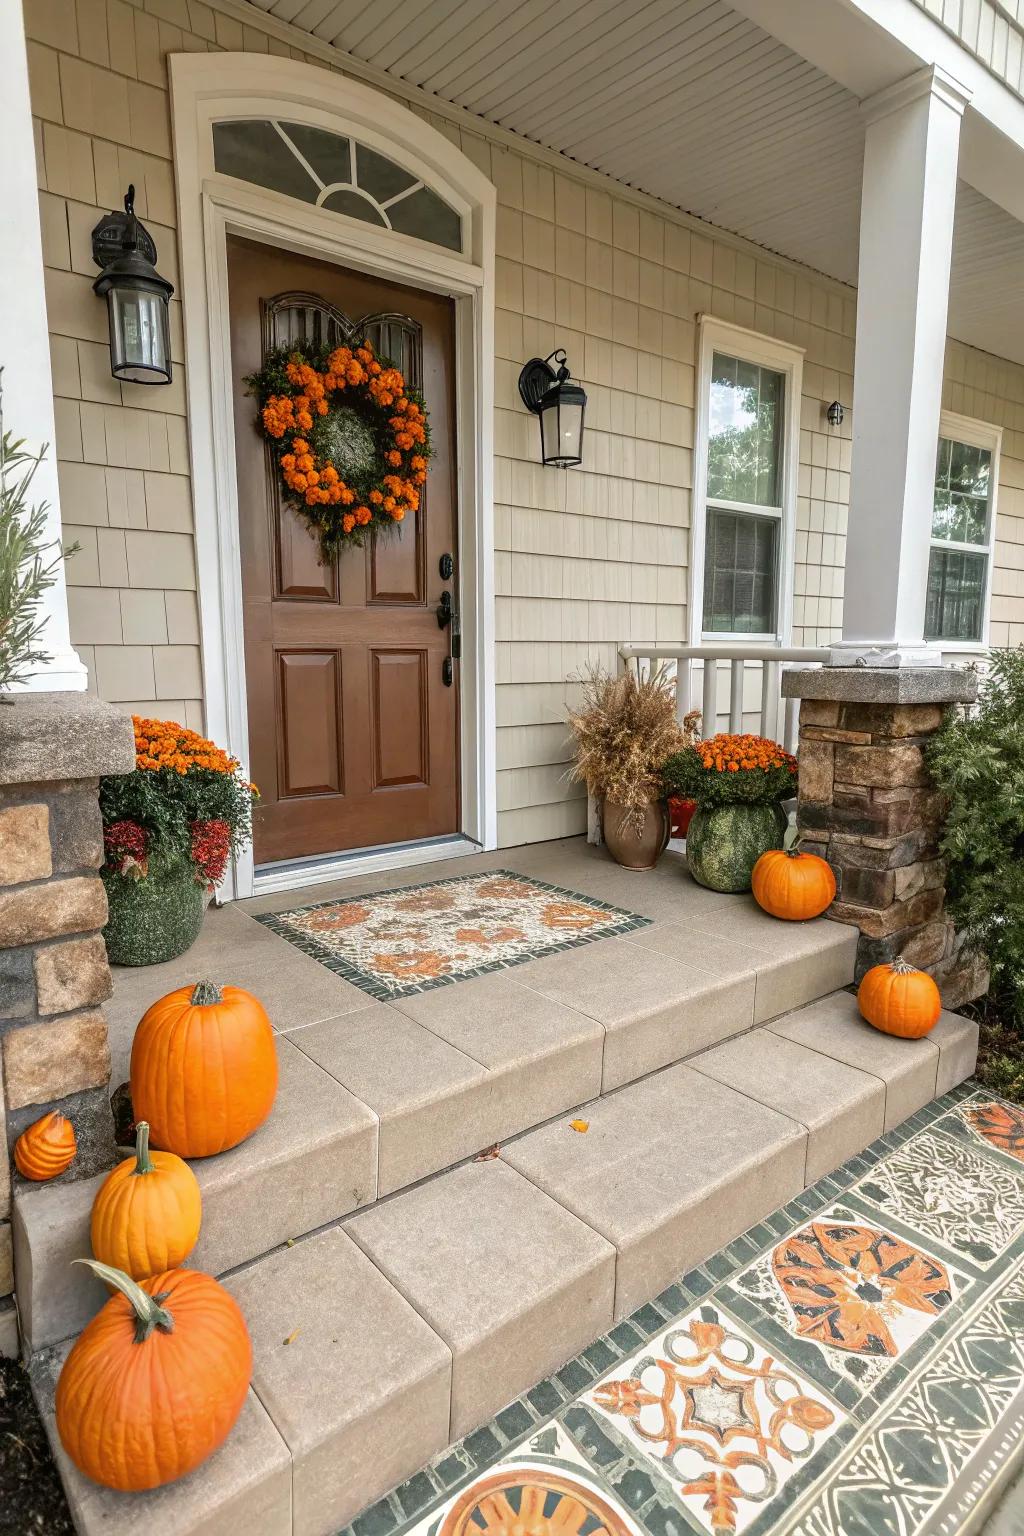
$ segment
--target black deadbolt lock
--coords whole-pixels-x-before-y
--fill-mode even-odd
[[[444,553],[439,560],[439,573],[443,581],[449,581],[453,575],[454,567],[453,556],[449,553]]]

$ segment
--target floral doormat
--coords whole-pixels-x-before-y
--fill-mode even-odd
[[[501,969],[648,925],[650,920],[588,896],[502,869],[351,898],[324,902],[259,917],[259,921],[315,959],[383,1002]]]

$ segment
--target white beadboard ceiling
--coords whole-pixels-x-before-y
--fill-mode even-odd
[[[251,4],[374,67],[632,187],[845,282],[856,283],[863,132],[855,96],[722,0],[355,0],[250,0]],[[1024,363],[1024,226],[968,186],[960,186],[949,330],[961,339]]]

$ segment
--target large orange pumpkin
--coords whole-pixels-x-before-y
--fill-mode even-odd
[[[802,852],[799,847],[799,836],[795,826],[790,825],[785,834],[783,848],[768,850],[755,863],[751,878],[752,893],[759,906],[771,915],[781,919],[796,921],[807,920],[821,915],[836,897],[836,881],[828,862],[816,855]]]
[[[249,1137],[267,1117],[275,1099],[278,1071],[275,1043],[270,1021],[258,1000],[244,989],[204,981],[172,991],[152,1005],[141,1020],[134,1037],[130,1069],[130,1091],[136,1117],[149,1121],[153,1143],[184,1157],[205,1157],[225,1151]]]
[[[137,1281],[176,1268],[189,1256],[197,1241],[201,1224],[201,1195],[195,1175],[182,1159],[170,1151],[149,1151],[149,1123],[140,1120],[137,1127],[136,1156],[123,1161],[110,1172],[94,1198],[91,1220],[91,1241],[95,1258],[124,1271]]]
[[[932,977],[898,958],[891,963],[876,965],[865,974],[858,989],[858,1003],[861,1014],[867,1021],[882,1032],[903,1038],[916,1039],[928,1033],[938,1020],[942,1010],[940,992]]]
[[[243,1406],[252,1372],[252,1348],[245,1321],[236,1301],[214,1278],[199,1271],[177,1269],[137,1283],[121,1271],[92,1260],[80,1260],[117,1292],[83,1330],[64,1363],[56,1390],[56,1423],[62,1444],[74,1464],[93,1481],[121,1491],[134,1492],[155,1488],[184,1476],[203,1462],[227,1437]]]
[[[65,1172],[76,1156],[77,1146],[74,1130],[70,1121],[58,1113],[51,1111],[32,1124],[18,1137],[14,1147],[14,1158],[17,1169],[25,1178],[35,1181],[47,1181]]]

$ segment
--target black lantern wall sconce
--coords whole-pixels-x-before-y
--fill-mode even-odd
[[[539,416],[542,464],[565,469],[582,463],[582,445],[587,398],[584,389],[571,381],[564,350],[556,349],[545,359],[535,358],[526,363],[521,371],[518,382],[521,398],[528,409]]]
[[[837,427],[842,425],[845,417],[845,408],[838,400],[834,400],[828,406],[826,412],[826,418],[830,426]]]
[[[172,372],[168,300],[175,289],[156,270],[157,251],[151,236],[134,213],[135,187],[130,184],[124,200],[124,213],[114,211],[102,218],[92,231],[92,254],[102,273],[94,284],[94,292],[107,300],[112,375],[125,383],[170,384]]]

